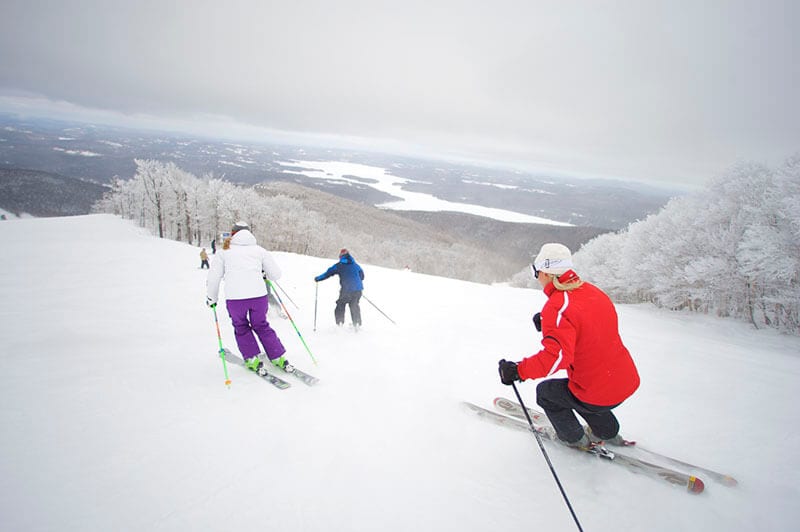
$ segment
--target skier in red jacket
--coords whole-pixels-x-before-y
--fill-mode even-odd
[[[633,394],[639,385],[639,375],[629,352],[620,339],[616,310],[608,296],[594,285],[583,281],[574,271],[569,249],[561,244],[548,243],[543,245],[532,266],[533,272],[548,298],[540,315],[534,316],[534,322],[543,335],[542,350],[518,363],[502,360],[498,363],[502,383],[509,385],[518,380],[538,379],[550,376],[559,370],[566,370],[567,379],[555,378],[542,381],[537,386],[537,402],[544,410],[560,439],[568,445],[586,450],[591,447],[592,441],[602,440],[612,444],[621,444],[623,439],[619,435],[619,424],[612,410]],[[591,438],[584,431],[576,417],[575,412],[585,419],[591,431]]]

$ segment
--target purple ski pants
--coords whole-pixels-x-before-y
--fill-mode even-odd
[[[243,358],[249,359],[262,352],[256,340],[256,335],[263,346],[263,350],[270,360],[278,358],[285,353],[285,349],[279,338],[266,319],[268,304],[267,295],[259,297],[237,300],[226,300],[226,306],[233,325],[237,344]]]

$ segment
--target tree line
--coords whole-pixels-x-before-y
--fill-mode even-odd
[[[113,179],[110,190],[94,207],[95,212],[111,213],[132,220],[161,237],[206,247],[239,220],[247,221],[260,244],[268,249],[322,257],[336,257],[339,249],[343,246],[355,251],[359,261],[394,268],[409,268],[418,272],[480,282],[498,281],[498,257],[487,251],[435,234],[423,225],[405,220],[396,215],[370,207],[370,213],[364,212],[365,206],[346,205],[347,212],[308,208],[305,202],[281,192],[281,187],[240,186],[209,174],[199,177],[181,169],[173,162],[136,159],[136,173],[131,179]],[[346,223],[348,216],[364,219],[361,224]],[[514,267],[505,266],[504,271],[513,271]]]
[[[758,328],[768,327],[800,335],[800,153],[775,169],[756,163],[740,163],[709,183],[705,189],[693,195],[673,199],[658,213],[631,224],[623,231],[601,235],[586,243],[573,258],[583,278],[595,283],[619,302],[651,302],[661,307],[708,313],[747,320]]]

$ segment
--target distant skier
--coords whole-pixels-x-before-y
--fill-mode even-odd
[[[277,335],[267,321],[268,301],[265,277],[276,281],[281,275],[281,270],[269,252],[257,244],[256,239],[245,222],[237,222],[231,231],[231,237],[225,240],[220,255],[216,256],[208,273],[207,288],[207,306],[215,306],[218,298],[220,282],[225,281],[226,304],[234,329],[237,344],[247,367],[256,372],[262,365],[259,355],[261,350],[255,336],[258,337],[270,362],[288,372],[294,369],[284,355],[285,349]]]
[[[215,239],[212,239],[211,244],[212,254],[216,254],[216,246]]]
[[[364,272],[346,249],[342,248],[339,254],[339,261],[322,274],[314,278],[317,283],[338,274],[340,283],[340,292],[334,312],[335,320],[337,325],[344,325],[345,306],[349,305],[352,322],[356,329],[362,325],[359,301],[362,295],[363,288]]]
[[[205,248],[202,248],[200,253],[201,263],[201,269],[205,268],[208,269],[209,267],[208,256],[206,251]]]
[[[543,380],[536,387],[537,402],[545,411],[560,440],[570,446],[586,450],[599,440],[614,444],[622,444],[618,421],[611,411],[635,392],[640,382],[637,370],[629,352],[623,344],[618,331],[618,318],[614,305],[606,294],[590,283],[582,281],[574,271],[570,250],[562,244],[547,243],[543,246],[531,266],[535,277],[539,282],[548,298],[539,316],[534,318],[534,322],[543,334],[542,350],[516,364],[504,359],[499,361],[499,371],[502,383],[508,385],[516,381],[547,377],[562,369],[566,370],[568,378]],[[588,423],[591,433],[585,433],[574,413],[577,412]]]

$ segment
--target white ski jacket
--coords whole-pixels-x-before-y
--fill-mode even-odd
[[[220,250],[215,256],[211,263],[207,280],[207,297],[215,304],[218,300],[220,283],[224,278],[225,286],[225,295],[227,300],[248,299],[267,295],[267,291],[262,272],[266,274],[266,278],[275,281],[281,277],[281,270],[269,252],[257,244],[255,237],[249,230],[240,230],[234,234],[231,240],[231,247],[227,250]]]

